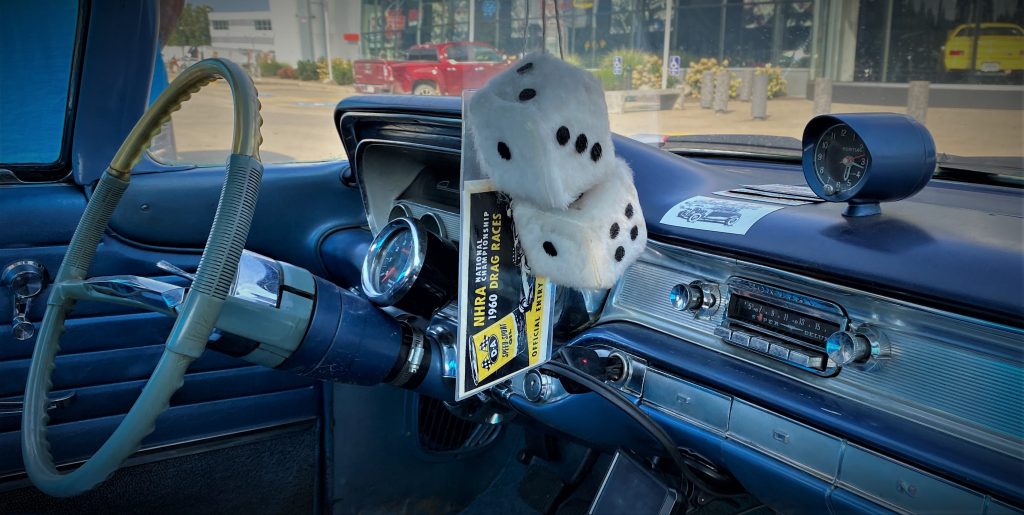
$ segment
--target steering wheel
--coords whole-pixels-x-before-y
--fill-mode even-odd
[[[260,107],[255,87],[246,73],[231,61],[214,58],[199,62],[182,72],[156,100],[133,128],[99,182],[76,229],[63,262],[55,278],[33,354],[25,391],[21,443],[27,474],[40,490],[52,496],[65,497],[83,493],[106,479],[122,462],[139,448],[143,438],[153,431],[157,417],[169,407],[170,398],[183,383],[187,367],[202,354],[232,285],[254,213],[263,170],[258,151],[262,141]],[[121,423],[99,450],[80,467],[68,473],[58,472],[51,456],[46,434],[48,418],[48,394],[52,386],[51,377],[66,316],[77,300],[104,300],[81,286],[112,215],[129,183],[131,171],[162,126],[192,94],[219,77],[225,79],[232,93],[234,113],[232,150],[212,227],[193,283],[167,339],[163,354],[137,400]]]

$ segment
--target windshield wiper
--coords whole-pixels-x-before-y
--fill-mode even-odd
[[[716,134],[714,135],[673,135],[663,136],[639,135],[633,138],[650,143],[654,143],[662,149],[683,155],[696,156],[722,156],[756,158],[767,158],[792,160],[801,158],[801,142],[796,138],[781,136],[738,134]]]

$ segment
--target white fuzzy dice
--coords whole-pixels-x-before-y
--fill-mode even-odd
[[[647,231],[637,194],[632,182],[632,172],[623,160],[615,159],[608,178],[587,191],[564,211],[540,209],[529,201],[521,201],[513,197],[513,216],[518,236],[532,274],[545,277],[560,285],[581,288],[602,289],[611,288],[627,267],[635,261],[646,247]]]
[[[535,54],[526,57],[489,81],[487,85],[472,96],[466,116],[482,168],[497,188],[517,200],[527,201],[542,209],[564,210],[584,192],[609,178],[615,168],[615,159],[603,90],[600,83],[592,74],[547,54]]]

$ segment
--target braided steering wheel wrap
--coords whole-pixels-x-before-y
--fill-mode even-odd
[[[122,462],[139,448],[143,438],[153,431],[157,417],[168,408],[170,398],[183,383],[187,367],[201,355],[231,287],[250,227],[262,177],[262,167],[258,151],[262,141],[260,107],[253,81],[236,63],[223,59],[215,58],[202,61],[183,71],[155,101],[134,127],[98,183],[79,223],[54,282],[33,354],[26,386],[22,427],[22,451],[28,476],[39,489],[52,496],[65,497],[84,493],[106,479]],[[232,93],[234,113],[232,152],[213,223],[195,279],[168,338],[164,352],[136,402],[111,436],[96,453],[80,467],[68,473],[60,473],[54,464],[46,434],[48,419],[48,395],[52,387],[51,377],[66,316],[76,301],[92,298],[77,287],[85,278],[110,219],[130,181],[130,173],[160,129],[191,95],[218,78],[226,80]]]

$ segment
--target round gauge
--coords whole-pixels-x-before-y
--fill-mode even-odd
[[[399,218],[408,217],[412,216],[410,212],[407,207],[403,204],[396,204],[391,210],[388,216],[388,222],[394,221]]]
[[[864,142],[852,128],[845,124],[837,124],[826,130],[817,141],[814,150],[814,165],[815,173],[822,186],[824,193],[829,197],[839,196],[853,189],[867,176],[867,169],[870,163],[870,156]]]
[[[413,260],[413,238],[411,230],[403,230],[392,233],[386,240],[372,263],[372,278],[378,291],[391,291],[399,284],[401,280],[412,272]]]
[[[361,272],[361,283],[363,291],[372,302],[384,306],[394,306],[413,314],[428,316],[448,302],[454,297],[458,275],[458,260],[457,251],[453,244],[426,230],[420,222],[410,218],[402,217],[390,222],[381,230],[370,244]]]
[[[421,217],[420,221],[426,230],[442,238],[446,238],[445,228],[439,217],[434,213],[430,213],[428,212]]]
[[[807,184],[817,196],[827,201],[848,203],[843,215],[849,217],[873,216],[881,213],[880,203],[896,201],[912,196],[925,187],[936,169],[936,154],[933,137],[922,124],[909,116],[892,113],[823,114],[810,120],[804,129],[802,141],[802,169]]]

